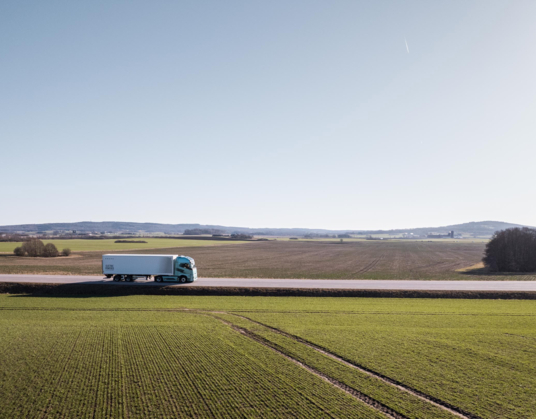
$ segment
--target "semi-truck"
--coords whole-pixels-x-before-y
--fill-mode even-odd
[[[125,254],[106,254],[102,256],[102,271],[106,278],[113,278],[114,281],[126,281],[130,282],[142,277],[147,280],[153,277],[155,282],[176,281],[183,283],[197,281],[197,270],[194,259],[190,257],[182,255],[159,255]]]

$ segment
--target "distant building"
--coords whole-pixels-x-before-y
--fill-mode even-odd
[[[450,231],[446,234],[438,234],[430,233],[432,234],[427,234],[427,238],[435,239],[448,238],[454,238],[454,230]]]

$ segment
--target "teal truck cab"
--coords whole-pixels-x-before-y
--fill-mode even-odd
[[[197,270],[194,259],[190,257],[181,255],[175,258],[174,263],[174,270],[173,275],[158,275],[154,277],[156,282],[171,281],[178,281],[183,283],[188,282],[192,282],[197,280]]]

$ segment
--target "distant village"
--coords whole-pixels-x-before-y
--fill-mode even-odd
[[[455,234],[454,229],[445,234],[435,233],[420,234],[408,233],[402,233],[401,235],[390,237],[380,237],[369,235],[365,238],[368,240],[378,240],[401,239],[446,239],[450,238],[451,239],[461,239],[464,237],[460,234]]]

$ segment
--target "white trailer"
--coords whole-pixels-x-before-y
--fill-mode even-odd
[[[114,281],[122,281],[120,280],[132,281],[138,278],[143,278],[148,279],[152,276],[157,282],[170,281],[191,282],[197,280],[197,273],[195,262],[192,258],[181,255],[158,255],[124,254],[107,254],[102,256],[102,272],[108,278],[113,277]]]

